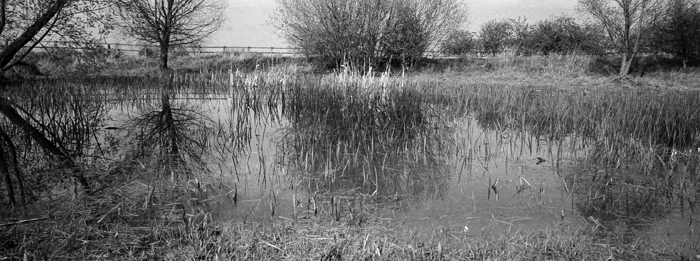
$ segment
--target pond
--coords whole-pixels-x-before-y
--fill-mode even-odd
[[[233,99],[229,96],[191,97],[181,96],[174,98],[171,105],[195,108],[229,138],[218,145],[235,147],[229,153],[209,154],[208,169],[212,170],[209,176],[198,176],[201,182],[215,188],[211,208],[214,218],[221,221],[266,218],[298,219],[313,215],[350,216],[362,214],[363,204],[371,205],[375,215],[396,221],[400,228],[449,240],[462,237],[485,238],[507,235],[523,229],[572,231],[577,229],[606,230],[601,216],[582,212],[583,206],[601,197],[587,194],[600,192],[579,180],[592,178],[589,172],[617,171],[603,169],[585,160],[593,149],[580,137],[572,136],[557,140],[523,130],[514,130],[496,126],[479,115],[442,104],[420,104],[410,109],[396,104],[403,100],[389,98],[357,103],[323,93],[319,98],[332,105],[317,106],[310,102],[301,107],[256,101],[247,98]],[[673,209],[643,229],[651,239],[660,243],[682,246],[698,240],[698,233],[694,232],[697,216],[688,206]],[[133,109],[127,107],[111,112],[114,116],[131,114]],[[401,122],[397,126],[385,121]],[[611,181],[618,178],[606,177]]]
[[[609,134],[605,126],[588,132],[584,125],[560,116],[522,116],[502,109],[509,106],[529,114],[545,112],[551,104],[567,104],[566,112],[582,114],[588,108],[593,115],[599,110],[616,108],[599,96],[591,104],[578,104],[583,98],[565,92],[527,88],[448,86],[441,90],[442,83],[413,81],[398,77],[334,76],[295,76],[270,73],[262,74],[212,76],[212,90],[187,81],[159,90],[124,86],[105,91],[92,85],[66,87],[69,95],[44,94],[19,105],[39,116],[37,121],[65,137],[66,148],[84,152],[75,157],[87,165],[106,160],[108,173],[145,173],[139,180],[166,180],[165,186],[143,185],[152,192],[167,194],[180,203],[158,205],[159,211],[171,216],[180,205],[190,217],[205,215],[216,221],[274,218],[292,220],[324,215],[361,226],[368,216],[392,221],[396,228],[449,241],[455,239],[501,237],[521,230],[564,231],[587,230],[597,234],[643,234],[654,242],[684,248],[700,242],[695,204],[698,195],[697,152],[671,146],[666,153],[647,149],[653,146],[619,133]],[[628,150],[612,149],[610,136],[626,144],[643,144]],[[175,184],[185,184],[186,191],[173,192]],[[602,126],[614,125],[607,118]],[[62,114],[67,103],[71,109]],[[75,131],[82,127],[93,131]]]

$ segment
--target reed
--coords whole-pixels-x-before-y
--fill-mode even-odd
[[[449,144],[450,129],[446,127],[450,117],[442,114],[449,111],[447,107],[435,103],[425,89],[399,78],[389,77],[387,73],[377,77],[344,72],[329,76],[309,78],[303,78],[288,87],[284,112],[291,124],[287,129],[283,147],[289,161],[308,182],[311,187],[321,186],[324,191],[332,191],[334,187],[347,187],[339,184],[345,182],[360,187],[364,193],[379,195],[397,195],[406,196],[423,195],[444,193],[445,188],[420,188],[426,179],[446,179],[446,172],[439,170],[444,167]]]
[[[645,226],[662,217],[661,213],[666,213],[672,209],[690,209],[698,192],[684,193],[686,186],[697,186],[697,161],[700,147],[698,109],[690,104],[699,103],[699,92],[693,90],[675,91],[652,89],[584,90],[571,89],[564,86],[517,86],[494,84],[482,84],[454,87],[463,91],[461,97],[484,128],[525,132],[555,144],[572,144],[571,151],[584,149],[587,153],[580,165],[574,168],[587,169],[589,173],[577,172],[569,178],[569,184],[578,184],[577,201],[582,215],[594,217],[613,227],[617,226],[615,222],[622,222],[633,227]]]

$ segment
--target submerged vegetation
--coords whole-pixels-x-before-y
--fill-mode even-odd
[[[72,79],[39,79],[5,85],[3,91],[13,109],[57,149],[52,150],[30,138],[7,117],[2,120],[4,162],[18,169],[0,168],[3,178],[0,202],[6,210],[0,216],[0,257],[11,259],[178,259],[233,260],[310,259],[333,260],[379,259],[574,260],[681,260],[694,257],[700,239],[691,235],[681,244],[664,247],[645,233],[671,212],[689,216],[691,231],[699,191],[700,133],[700,90],[686,84],[697,77],[692,71],[654,72],[632,79],[606,78],[587,68],[601,62],[589,56],[550,56],[542,57],[462,58],[458,61],[433,63],[413,72],[354,73],[349,71],[311,74],[296,62],[256,58],[238,63],[216,59],[198,68],[175,70],[165,77],[118,76]],[[412,227],[411,210],[435,202],[455,199],[455,184],[467,180],[479,187],[472,191],[458,191],[458,204],[449,208],[475,210],[456,222],[436,220],[428,227]],[[476,220],[480,211],[488,212],[489,203],[508,212],[508,199],[531,194],[527,203],[557,220],[531,226],[497,214]],[[544,161],[557,183],[534,181],[546,172],[530,173]],[[68,155],[78,168],[67,168],[60,155]],[[557,206],[548,197],[569,198]],[[73,181],[80,173],[88,186]],[[504,225],[508,228],[492,233],[486,230]],[[528,166],[531,157],[546,157]],[[11,202],[16,195],[23,203]]]

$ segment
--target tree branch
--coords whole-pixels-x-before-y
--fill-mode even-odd
[[[0,67],[3,70],[9,69],[5,66],[8,65],[19,51],[45,26],[49,23],[54,16],[65,6],[68,0],[56,0],[48,9],[45,13],[44,13],[29,27],[19,37],[14,40],[0,52]]]

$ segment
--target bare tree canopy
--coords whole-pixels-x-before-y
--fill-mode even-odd
[[[326,66],[335,67],[347,62],[358,68],[367,68],[381,62],[392,62],[397,61],[403,64],[410,63],[422,57],[426,51],[437,49],[438,43],[466,21],[466,7],[457,0],[391,0],[387,1],[365,0],[328,1],[324,0],[277,0],[278,9],[273,19],[281,33],[291,45],[302,49],[307,55],[319,58]]]
[[[161,69],[168,69],[168,54],[170,47],[188,45],[200,42],[220,28],[224,20],[223,12],[225,8],[225,3],[219,0],[116,0],[115,5],[121,18],[120,27],[124,33],[141,41],[158,44],[160,48]]]
[[[622,56],[622,62],[619,76],[626,76],[629,72],[632,61],[650,36],[654,26],[657,25],[663,13],[663,0],[578,0],[580,10],[589,14],[595,18],[603,27],[607,33],[610,41]]]

